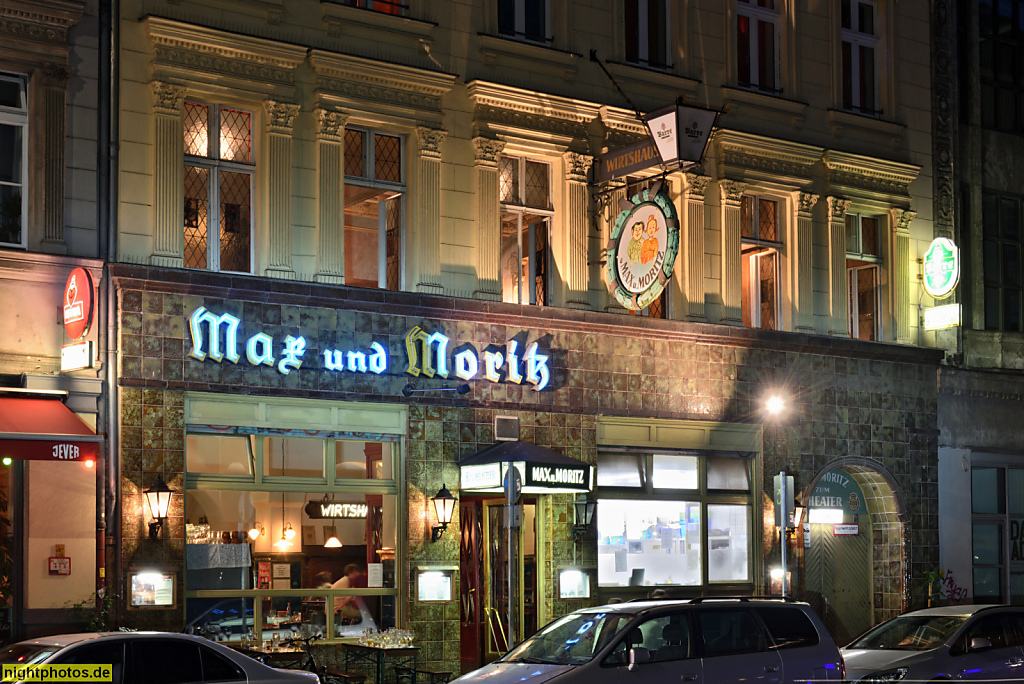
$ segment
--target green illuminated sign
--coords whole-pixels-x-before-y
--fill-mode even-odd
[[[960,273],[960,258],[959,251],[955,244],[949,238],[936,238],[931,243],[923,258],[924,270],[923,281],[926,292],[935,299],[941,299],[950,296],[958,282]]]

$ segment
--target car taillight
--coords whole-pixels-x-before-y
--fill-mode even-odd
[[[841,678],[842,683],[846,681],[845,665],[845,661],[841,654],[840,662]]]

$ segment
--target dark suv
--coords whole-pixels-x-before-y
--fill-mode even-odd
[[[579,610],[555,620],[500,659],[457,680],[461,682],[485,681],[489,684],[539,683],[558,678],[558,684],[610,684],[622,682],[775,683],[802,681],[843,681],[843,662],[836,644],[808,604],[788,600],[751,598],[709,599],[635,601]]]

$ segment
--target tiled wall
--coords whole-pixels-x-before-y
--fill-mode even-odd
[[[519,415],[523,438],[593,464],[596,458],[596,416],[605,415],[739,422],[765,422],[759,408],[768,387],[784,387],[791,405],[779,423],[766,423],[761,467],[763,491],[770,491],[771,476],[783,469],[794,475],[799,492],[822,470],[850,457],[882,467],[905,494],[911,544],[905,558],[884,558],[904,565],[913,589],[937,561],[936,450],[936,352],[823,338],[586,313],[243,278],[227,278],[124,265],[115,267],[121,298],[124,508],[122,557],[126,563],[159,556],[172,567],[181,567],[180,496],[170,529],[173,539],[154,548],[146,540],[138,493],[159,473],[181,492],[182,391],[276,394],[341,401],[399,401],[409,404],[407,472],[409,566],[428,561],[455,562],[458,557],[458,520],[438,543],[429,542],[433,516],[426,504],[444,482],[457,497],[458,459],[492,442],[493,413]],[[415,325],[445,332],[455,345],[471,341],[478,349],[524,335],[550,349],[551,389],[538,393],[529,387],[476,381],[469,395],[424,392],[406,400],[400,390],[410,380],[420,389],[453,385],[450,380],[408,377],[404,372],[404,333]],[[277,350],[285,334],[301,334],[307,338],[306,367],[285,376],[270,368],[196,361],[188,356],[187,315],[200,304],[216,313],[230,312],[242,318],[241,341],[258,330],[274,336]],[[410,606],[410,617],[429,667],[459,670],[458,604],[443,606]],[[320,348],[366,348],[374,340],[389,349],[392,365],[383,377],[321,370],[317,358]],[[573,555],[571,497],[552,497],[548,578]],[[542,597],[556,616],[577,606]],[[589,562],[596,550],[592,540],[575,548]],[[765,553],[777,553],[777,543],[765,542]]]

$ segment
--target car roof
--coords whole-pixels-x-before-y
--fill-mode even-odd
[[[188,639],[201,639],[205,642],[209,641],[194,635],[166,632],[96,632],[63,634],[41,637],[25,640],[19,643],[28,645],[65,647],[80,643],[88,640],[121,637],[142,638],[165,637]]]
[[[767,597],[705,597],[685,599],[642,599],[581,609],[575,612],[581,613],[610,612],[629,614],[636,614],[646,611],[659,608],[671,608],[685,606],[712,605],[780,605],[807,606],[808,604],[790,599]]]
[[[986,610],[1012,607],[1008,605],[988,604],[969,604],[965,605],[953,605],[934,607],[916,610],[904,613],[899,617],[908,616],[970,616]]]

